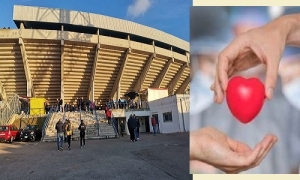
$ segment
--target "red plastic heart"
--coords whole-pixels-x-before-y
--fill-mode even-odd
[[[264,86],[261,81],[257,78],[252,78],[246,79],[242,77],[238,76],[236,76],[229,80],[228,85],[228,87],[226,93],[226,100],[229,108],[234,117],[235,117],[241,122],[246,124],[247,123],[251,122],[258,114],[262,108],[264,103],[265,95],[265,90]]]

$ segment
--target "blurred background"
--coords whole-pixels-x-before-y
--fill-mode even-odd
[[[256,119],[250,123],[245,125],[237,121],[231,114],[225,101],[221,106],[213,103],[213,92],[209,89],[213,82],[218,53],[236,36],[249,30],[255,28],[262,26],[273,19],[286,14],[300,13],[300,7],[282,7],[278,6],[266,7],[259,6],[251,7],[247,6],[239,7],[199,7],[195,6],[190,8],[190,35],[191,57],[191,91],[190,130],[192,131],[207,126],[213,126],[227,134],[232,138],[242,141],[253,147],[256,143],[260,142],[267,133],[272,133],[278,136],[279,141],[259,167],[249,170],[243,173],[285,173],[299,173],[300,145],[300,113],[300,48],[294,47],[286,47],[281,60],[277,85],[274,98],[270,101],[266,101],[262,110]],[[265,69],[264,64],[238,74],[247,77],[258,77],[264,83]],[[212,167],[201,163],[199,164],[191,164],[191,173],[223,173]]]

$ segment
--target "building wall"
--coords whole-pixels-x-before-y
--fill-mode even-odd
[[[175,96],[171,96],[153,101],[149,103],[151,114],[158,114],[159,126],[160,133],[169,133],[182,132],[189,131],[189,95],[173,95]],[[163,116],[164,115],[162,114],[167,112],[172,112],[172,121],[170,122],[164,122]],[[152,127],[151,125],[150,131],[153,132]],[[182,103],[182,107],[181,109],[181,105]],[[180,101],[181,98],[181,103]]]
[[[125,127],[125,131],[127,135],[129,135],[129,131],[127,125],[128,120],[131,114],[134,114],[139,117],[141,127],[140,128],[140,132],[146,132],[145,129],[146,131],[146,127],[145,123],[142,127],[142,123],[143,119],[146,120],[148,119],[145,117],[150,117],[150,111],[148,110],[140,110],[138,111],[129,111],[125,112],[126,122]],[[146,121],[145,122],[146,124]]]
[[[168,89],[160,89],[148,88],[148,100],[149,102],[155,100],[163,98],[168,96]]]
[[[190,118],[189,114],[190,106],[190,96],[188,95],[187,95],[180,94],[176,95],[177,102],[177,106],[179,121],[181,125],[183,131],[189,131],[190,129],[189,122],[190,124]]]

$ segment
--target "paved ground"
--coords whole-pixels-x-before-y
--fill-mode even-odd
[[[56,142],[26,142],[0,143],[0,169],[1,179],[41,179],[45,180],[52,179],[100,179],[107,180],[111,179],[134,180],[144,180],[153,179],[172,180],[176,179],[181,180],[193,179],[189,172],[189,133],[175,133],[177,134],[160,135],[154,136],[151,134],[141,134],[140,139],[136,142],[131,142],[128,135],[117,139],[89,140],[86,141],[86,147],[82,149],[79,148],[79,141],[72,141],[71,150],[66,150],[68,144],[64,144],[65,151],[57,151]]]

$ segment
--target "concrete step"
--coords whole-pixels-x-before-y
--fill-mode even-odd
[[[100,120],[100,136],[98,136],[97,122],[96,119],[95,115],[88,113],[82,112],[81,114],[81,118],[85,120],[84,121],[87,126],[86,133],[86,139],[98,139],[109,138],[113,138],[117,137],[112,126],[107,124],[106,116],[105,115],[104,111],[97,111],[97,115],[99,120]],[[56,137],[57,135],[56,131],[55,126],[59,118],[63,118],[63,113],[59,112],[58,113],[54,113],[50,121],[49,122],[48,128],[46,130],[45,136],[43,140],[44,142],[51,141],[56,141]],[[74,129],[73,134],[74,132],[73,139],[79,139],[79,130],[76,128],[79,126],[80,122],[80,113],[78,112],[66,112],[65,117],[65,118],[70,120],[73,125]]]
[[[85,139],[109,139],[116,138],[119,137],[113,134],[109,134],[105,135],[106,134],[100,134],[100,136],[86,136]],[[55,142],[57,141],[56,137],[46,137],[41,141],[44,142]],[[78,136],[73,136],[72,139],[72,141],[79,141],[80,137]]]

